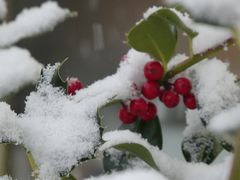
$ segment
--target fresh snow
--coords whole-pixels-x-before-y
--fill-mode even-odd
[[[133,180],[131,179],[144,180],[148,179],[151,180],[168,180],[159,173],[155,171],[151,170],[148,170],[139,169],[135,170],[129,170],[121,172],[116,172],[110,175],[105,175],[98,177],[92,177],[85,180]]]
[[[172,4],[180,4],[184,6],[190,13],[193,16],[198,19],[204,20],[208,22],[212,22],[219,23],[223,25],[231,26],[235,27],[239,27],[240,23],[240,4],[239,0],[167,0],[167,3]]]
[[[0,47],[10,46],[11,45],[19,41],[24,38],[35,36],[42,33],[49,31],[52,31],[56,25],[62,22],[68,17],[70,16],[70,12],[68,9],[64,9],[60,7],[57,3],[52,1],[49,1],[44,3],[39,7],[32,7],[34,8],[25,9],[18,15],[14,21],[6,23],[3,23],[0,27]]]
[[[237,77],[229,71],[229,64],[223,62],[216,58],[203,61],[200,63],[195,65],[188,70],[187,71],[190,75],[192,82],[195,86],[193,88],[194,93],[197,97],[198,103],[200,106],[199,114],[201,118],[207,122],[216,115],[223,111],[223,110],[228,109],[237,105],[240,100],[240,90],[239,86],[235,82]]]
[[[28,50],[16,47],[13,47],[5,49],[0,49],[0,98],[2,98],[10,93],[15,92],[25,85],[36,82],[40,75],[41,68],[41,64],[36,61],[30,54]]]
[[[123,143],[136,143],[140,144],[149,150],[152,154],[153,158],[161,171],[160,172],[166,177],[171,180],[224,180],[228,180],[228,175],[231,168],[232,156],[230,156],[222,163],[214,165],[207,165],[203,163],[190,163],[183,161],[176,160],[157,148],[152,146],[145,140],[140,137],[140,135],[134,133],[127,130],[121,131],[114,131],[108,132],[104,134],[103,139],[106,142],[99,149],[103,151],[115,145]]]
[[[17,115],[11,109],[9,105],[4,102],[0,102],[0,139],[0,143],[3,142],[7,142],[19,144],[22,143],[21,135],[22,135],[21,129],[19,127],[17,123]]]
[[[225,110],[214,117],[211,121],[208,127],[211,130],[218,133],[235,132],[235,131],[237,132],[240,128],[240,106],[239,104],[231,109]]]

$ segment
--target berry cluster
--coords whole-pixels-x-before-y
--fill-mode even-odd
[[[178,105],[180,101],[180,94],[183,98],[183,101],[186,107],[190,109],[196,109],[196,99],[193,93],[191,93],[192,86],[190,80],[183,77],[176,79],[174,83],[172,84],[168,82],[161,83],[160,81],[164,74],[164,69],[162,65],[157,61],[151,61],[146,63],[144,67],[144,74],[147,80],[141,87],[141,94],[146,98],[139,98],[130,100],[129,106],[123,104],[119,112],[119,117],[122,122],[127,124],[132,123],[139,117],[141,120],[146,121],[152,120],[157,114],[157,109],[155,104],[151,102],[148,102],[144,99],[152,100],[158,97],[163,103],[167,108],[172,108]]]
[[[81,81],[76,78],[70,78],[68,79],[67,80],[67,85],[68,83],[67,91],[68,95],[74,95],[77,93],[75,92],[83,88],[84,87]]]

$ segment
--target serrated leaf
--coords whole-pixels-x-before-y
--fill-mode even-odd
[[[159,170],[158,166],[156,164],[150,151],[149,152],[147,148],[146,148],[140,144],[134,143],[125,143],[121,144],[115,145],[113,147],[117,149],[122,151],[126,151],[138,157],[148,164],[148,165],[157,170]]]
[[[149,17],[148,18],[143,20],[130,30],[130,31],[127,36],[127,41],[130,46],[139,51],[147,53],[154,57],[157,60],[162,61],[165,67],[167,63],[173,55],[175,51],[177,40],[177,33],[175,27],[171,24],[164,18],[154,13],[154,14]]]
[[[203,162],[208,164],[212,163],[222,150],[221,144],[220,143],[217,139],[210,135],[206,136],[200,135],[193,135],[195,136],[187,137],[185,138],[182,143],[182,151],[185,158],[187,162]]]
[[[178,17],[176,13],[175,14],[172,10],[165,8],[162,9],[156,12],[157,15],[165,18],[171,23],[178,27],[180,29],[188,35],[191,39],[198,35],[199,34],[184,24],[182,20]]]
[[[68,59],[67,58],[63,61],[61,61],[63,62],[59,65],[54,74],[51,82],[53,86],[60,87],[62,87],[65,91],[65,93],[67,93],[67,89],[68,85],[67,81],[64,81],[61,76],[60,71],[62,67],[64,64]]]

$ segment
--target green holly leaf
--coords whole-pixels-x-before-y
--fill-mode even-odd
[[[159,118],[156,116],[155,118],[150,121],[145,122],[147,121],[138,120],[134,123],[130,125],[123,124],[119,129],[128,129],[134,132],[141,134],[142,137],[147,140],[150,144],[154,146],[158,146],[159,149],[162,149],[162,145],[163,143],[161,126]]]
[[[168,20],[154,13],[154,14],[149,17],[148,18],[143,20],[139,23],[132,29],[130,31],[127,35],[127,43],[132,47],[137,50],[141,52],[144,52],[149,54],[157,60],[162,61],[165,66],[167,63],[173,55],[175,51],[177,40],[177,34],[176,29],[174,25],[170,24]]]
[[[222,150],[222,147],[219,141],[214,137],[210,135],[206,136],[205,136],[199,134],[189,137],[187,137],[183,140],[182,145],[182,151],[186,161],[191,162],[203,162],[208,164],[212,163]]]
[[[51,82],[53,85],[54,86],[58,87],[62,87],[65,91],[65,93],[67,93],[67,89],[68,85],[67,81],[63,80],[61,76],[60,71],[65,62],[69,59],[67,57],[65,60],[61,62],[61,63],[56,70],[54,74]]]
[[[165,67],[165,69],[168,62],[174,54],[177,42],[177,33],[176,28],[180,29],[188,35],[192,39],[198,34],[192,30],[184,24],[180,18],[171,10],[166,8],[162,8],[151,15],[146,19],[144,19],[135,26],[130,31],[127,35],[127,43],[136,50],[150,54],[153,57],[162,62]]]
[[[119,144],[112,146],[115,148],[119,150],[128,152],[138,157],[145,162],[150,166],[155,169],[158,170],[159,170],[158,166],[156,164],[150,151],[146,148],[140,144],[134,143],[121,143],[123,144]]]

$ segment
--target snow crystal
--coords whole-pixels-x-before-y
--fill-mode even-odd
[[[240,105],[238,104],[237,106],[232,108],[228,110],[226,110],[215,116],[211,121],[208,127],[211,130],[219,133],[222,132],[230,132],[239,130],[240,126]]]
[[[21,131],[19,128],[17,124],[17,116],[11,109],[9,105],[3,102],[0,102],[0,138],[0,142],[10,142],[14,143],[19,144],[22,142],[21,135]]]
[[[123,143],[136,143],[140,144],[146,148],[150,151],[156,163],[164,176],[172,180],[210,180],[228,180],[229,170],[230,172],[232,161],[232,156],[229,156],[223,163],[214,165],[207,165],[203,163],[190,163],[183,161],[176,160],[157,148],[152,146],[145,140],[141,139],[140,135],[134,133],[127,130],[122,131],[115,131],[109,132],[104,134],[103,139],[106,142],[100,148],[100,150],[104,150],[118,144]]]
[[[159,173],[155,171],[151,170],[148,170],[138,169],[136,170],[129,170],[121,172],[110,174],[112,175],[107,175],[98,177],[94,177],[86,179],[87,180],[130,180],[134,179],[143,180],[149,179],[154,180],[168,180]]]
[[[236,83],[235,84],[236,76],[228,70],[228,63],[225,63],[215,58],[210,60],[206,60],[196,65],[189,69],[190,73],[192,77],[193,84],[197,85],[193,89],[193,90],[197,97],[198,102],[200,106],[199,114],[202,119],[207,122],[216,115],[226,109],[228,109],[236,105],[239,101],[240,93],[240,89]]]
[[[17,91],[20,88],[30,83],[36,82],[40,75],[41,65],[32,57],[28,51],[28,50],[16,47],[10,47],[12,48],[4,49],[0,49],[0,98],[4,97],[10,93]]]
[[[59,7],[57,3],[52,1],[49,1],[42,4],[41,7],[34,7],[29,9],[25,9],[18,15],[14,21],[7,23],[3,23],[0,27],[0,46],[4,47],[5,46],[9,46],[15,43],[24,38],[35,36],[42,33],[53,30],[55,26],[63,21],[69,16],[70,16],[70,11],[67,9],[63,9]]]
[[[62,89],[52,86],[49,81],[51,76],[59,64],[57,64],[53,67],[49,66],[45,69],[43,74],[48,76],[46,78],[42,78],[36,92],[32,92],[27,98],[25,112],[19,116],[19,127],[23,130],[23,143],[27,149],[31,152],[39,168],[40,175],[41,179],[57,179],[59,173],[63,173],[71,170],[71,167],[77,164],[80,159],[87,158],[94,153],[96,147],[99,143],[99,127],[95,118],[97,109],[90,106],[83,102],[77,103],[70,99],[71,97],[64,94]]]
[[[191,14],[192,15],[198,19],[205,20],[209,22],[213,22],[218,23],[229,26],[239,26],[240,24],[240,20],[239,22],[240,16],[240,4],[239,0],[167,0],[168,3],[173,4],[178,3],[184,6]]]
[[[175,66],[181,63],[185,60],[189,58],[184,54],[178,54],[172,58],[169,62],[168,65],[168,69],[171,69]]]
[[[0,176],[0,180],[13,180],[10,176],[4,175],[6,176]]]
[[[4,19],[7,13],[7,5],[6,0],[0,0],[0,19]]]

